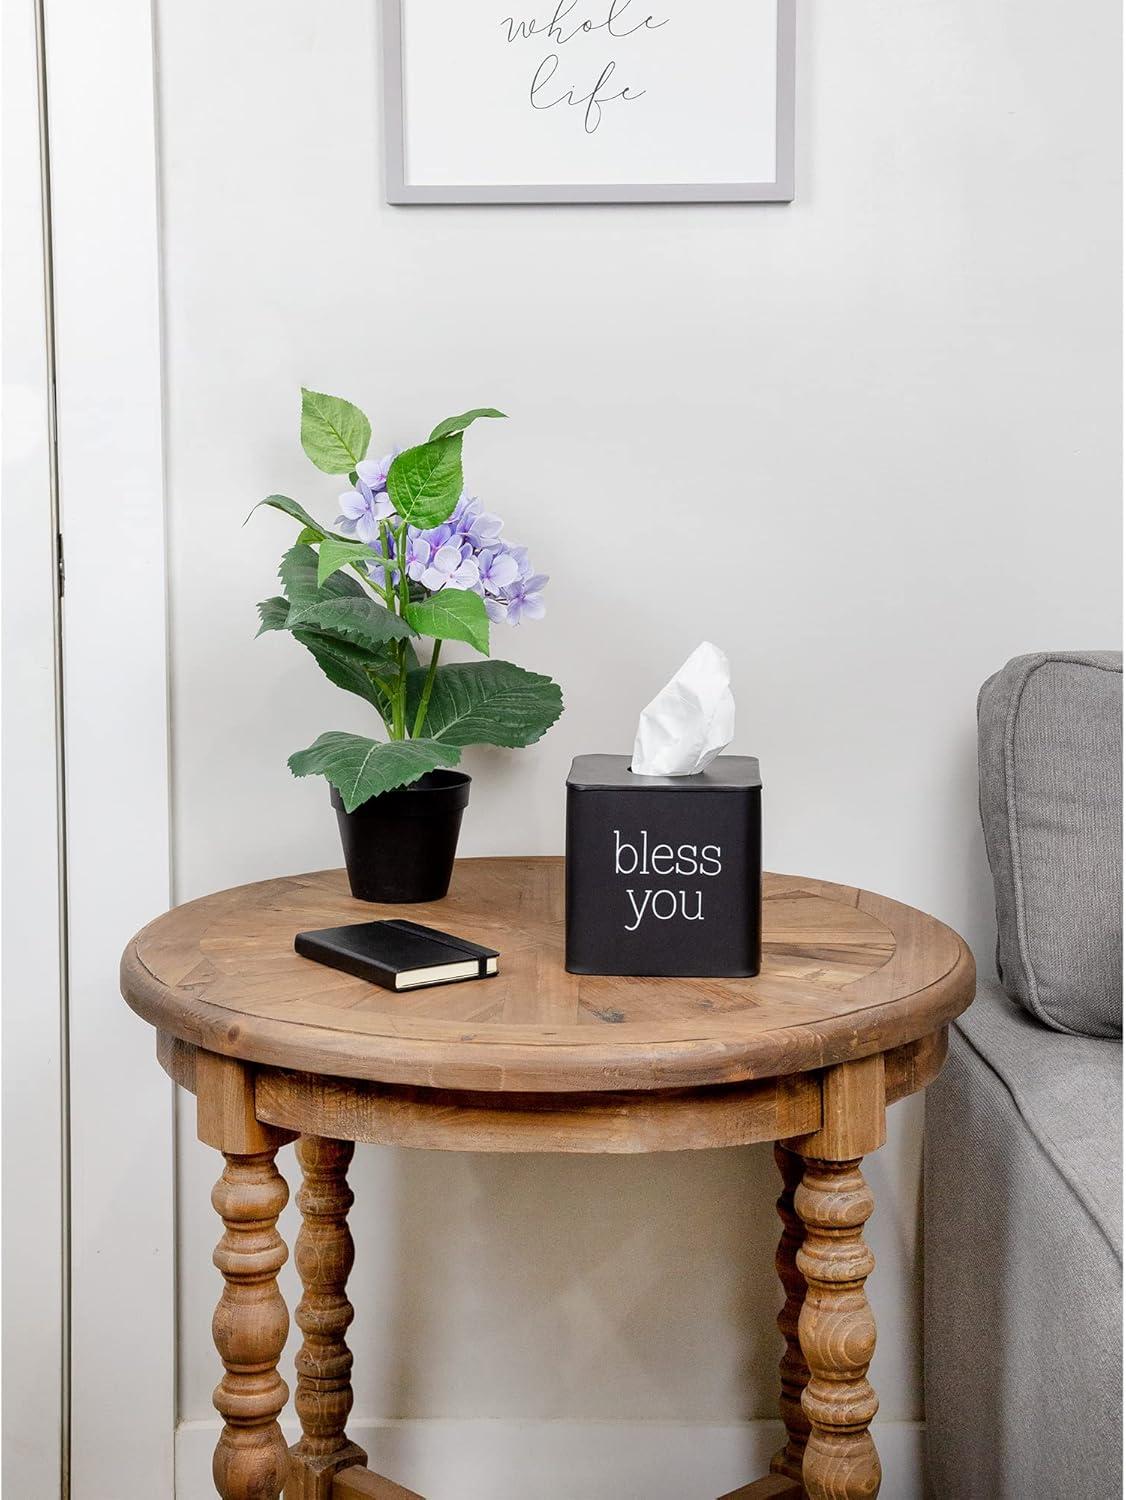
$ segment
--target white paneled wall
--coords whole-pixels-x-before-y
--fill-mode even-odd
[[[701,638],[715,639],[733,658],[741,750],[762,757],[768,865],[874,887],[940,915],[989,956],[991,903],[975,813],[974,700],[979,682],[1013,653],[1052,646],[1106,646],[1117,639],[1119,6],[1095,0],[1078,13],[1051,0],[799,1],[798,194],[793,206],[391,209],[382,201],[381,73],[375,0],[159,3],[157,7],[163,182],[176,896],[340,861],[325,788],[289,778],[284,757],[328,728],[362,728],[364,706],[333,691],[293,642],[252,636],[291,527],[271,513],[240,526],[254,500],[279,490],[330,516],[337,486],[305,463],[296,439],[299,384],[352,397],[372,414],[379,449],[416,440],[446,412],[493,402],[512,416],[467,438],[469,480],[551,576],[548,619],[504,639],[505,652],[563,683],[568,712],[542,745],[521,754],[475,752],[464,853],[560,851],[564,774],[575,752],[629,748],[637,708]],[[356,1414],[362,1424],[436,1422],[491,1420],[492,1498],[576,1495],[561,1471],[530,1484],[514,1434],[531,1422],[657,1422],[670,1455],[674,1423],[731,1424],[773,1413],[773,1167],[766,1149],[617,1161],[428,1155],[366,1149],[356,1156]],[[921,1105],[897,1106],[887,1147],[870,1165],[879,1205],[870,1232],[880,1266],[869,1285],[882,1332],[873,1372],[888,1423],[920,1420],[918,1242]],[[210,1340],[213,1157],[195,1144],[188,1117],[179,1163],[182,1492],[193,1500],[215,1369]],[[619,1443],[614,1497],[685,1498],[675,1459],[654,1479],[633,1440]],[[915,1494],[917,1445],[900,1438],[895,1495]],[[700,1435],[699,1496],[723,1478]],[[441,1494],[475,1496],[471,1471]]]

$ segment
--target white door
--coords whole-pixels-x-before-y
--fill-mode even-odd
[[[15,428],[4,498],[5,752],[4,806],[5,1040],[5,1478],[12,1494],[42,1500],[160,1500],[171,1496],[175,1385],[172,1088],[155,1063],[152,1031],[129,1012],[117,993],[117,962],[130,933],[168,905],[168,788],[158,223],[151,22],[147,0],[88,6],[77,0],[5,0],[5,205],[16,203],[5,244],[5,361],[16,395],[5,403],[5,454]],[[56,612],[53,551],[56,519],[65,561],[65,588]],[[55,433],[46,419],[53,384]]]
[[[57,603],[47,310],[42,209],[36,17],[31,3],[8,7],[3,16],[3,500],[1,513],[3,737],[1,805],[2,847],[3,1131],[3,1488],[10,1495],[52,1494],[61,1482],[65,1415],[63,1287],[65,1280],[62,1048],[64,1009],[57,715]]]

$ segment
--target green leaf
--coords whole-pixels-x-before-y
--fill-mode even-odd
[[[404,451],[395,458],[388,473],[388,490],[395,509],[402,520],[421,528],[437,526],[447,519],[455,508],[463,486],[461,433],[455,433]]]
[[[333,684],[362,698],[374,706],[386,724],[390,724],[393,712],[392,700],[379,682],[393,683],[398,674],[399,664],[391,645],[380,652],[357,645],[340,637],[314,629],[300,627],[292,632],[294,638],[309,651],[320,668]],[[405,642],[408,671],[418,669],[418,659],[411,643]]]
[[[377,653],[390,641],[410,639],[415,633],[409,624],[376,600],[353,576],[340,572],[333,573],[322,586],[317,583],[319,560],[314,549],[306,545],[298,545],[289,550],[282,559],[280,576],[290,607],[285,626],[293,632],[299,628],[316,629],[336,634]]]
[[[260,627],[257,636],[272,630],[285,630],[290,606],[285,598],[277,596],[261,602],[257,606],[260,622]]]
[[[324,775],[340,793],[347,811],[351,812],[373,797],[400,786],[408,785],[434,769],[456,765],[461,752],[454,744],[441,744],[431,740],[412,740],[381,742],[343,732],[327,732],[306,749],[289,757],[288,765],[295,776]]]
[[[309,545],[299,543],[284,554],[279,570],[279,576],[285,593],[291,604],[302,605],[320,602],[326,599],[343,597],[368,598],[367,593],[357,579],[344,574],[335,574],[322,585],[318,583],[319,558],[317,552]]]
[[[561,689],[551,679],[502,661],[448,665],[437,671],[424,727],[426,735],[434,741],[456,745],[487,744],[518,749],[536,741],[558,720],[563,708]],[[408,679],[408,723],[413,723],[427,674],[425,670],[411,672]]]
[[[313,519],[299,503],[286,496],[280,495],[271,495],[253,507],[246,519],[249,520],[254,511],[262,506],[267,506],[281,511],[302,523],[304,528],[298,542],[320,541],[330,534]]]
[[[376,560],[379,556],[373,549],[364,543],[332,536],[324,539],[320,546],[318,559],[317,576],[317,585],[323,587],[328,578],[341,569],[358,562]]]
[[[302,628],[312,628],[340,636],[377,653],[388,642],[409,639],[413,633],[409,624],[377,601],[365,595],[361,598],[328,598],[306,604],[291,606],[286,626],[292,631]]]
[[[349,474],[365,456],[371,439],[371,425],[365,414],[356,406],[339,398],[302,388],[301,440],[304,451],[316,467],[329,474]]]
[[[501,419],[505,418],[506,414],[494,408],[476,408],[457,416],[448,418],[436,426],[430,436],[430,441],[455,433],[463,432],[478,419],[486,418]]]
[[[391,706],[386,695],[373,679],[377,676],[387,681],[397,675],[398,664],[390,655],[380,656],[340,638],[314,630],[299,628],[293,632],[294,638],[311,653],[320,668],[333,684],[364,699],[375,707],[386,722],[390,718]]]
[[[487,656],[489,649],[489,621],[482,598],[471,591],[446,588],[422,601],[408,604],[405,611],[405,618],[417,633],[436,639],[465,641]]]

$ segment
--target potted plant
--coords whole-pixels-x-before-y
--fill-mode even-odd
[[[368,701],[383,722],[385,740],[332,730],[288,759],[294,776],[323,775],[331,786],[353,896],[368,901],[403,902],[437,900],[447,893],[470,777],[456,770],[463,747],[479,743],[518,749],[539,740],[562,712],[561,690],[551,679],[499,660],[439,664],[444,642],[463,642],[488,658],[491,624],[541,618],[546,577],[533,573],[526,550],[501,539],[502,523],[465,492],[462,467],[463,434],[476,420],[505,415],[487,407],[439,422],[426,442],[377,460],[368,459],[372,425],[360,409],[343,399],[302,390],[301,442],[309,459],[324,473],[349,476],[334,531],[322,526],[298,502],[276,494],[259,503],[284,512],[302,527],[295,544],[283,556],[279,572],[283,594],[259,603],[260,633],[285,630],[306,648],[333,684]]]

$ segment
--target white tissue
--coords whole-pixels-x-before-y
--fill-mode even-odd
[[[658,776],[686,776],[701,773],[732,740],[735,729],[735,706],[730,684],[730,667],[726,655],[710,642],[704,642],[693,652],[670,681],[644,709],[640,715],[631,768],[635,774]]]

